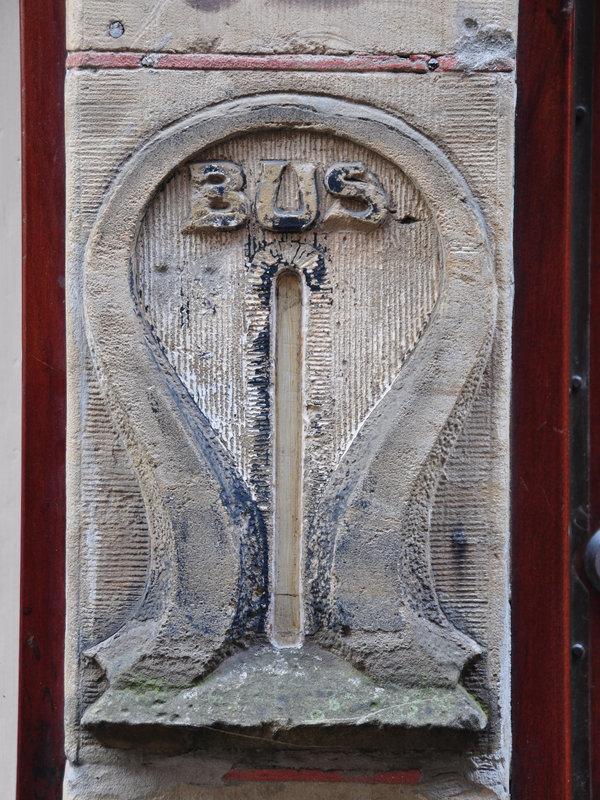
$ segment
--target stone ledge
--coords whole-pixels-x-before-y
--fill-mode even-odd
[[[255,729],[288,730],[299,727],[328,728],[354,726],[380,726],[418,730],[433,728],[477,732],[486,728],[487,717],[482,708],[464,688],[427,688],[396,685],[380,685],[342,659],[312,644],[299,649],[276,649],[269,646],[260,646],[241,652],[226,660],[209,676],[197,684],[185,687],[145,681],[120,689],[111,688],[84,713],[82,724],[91,729],[108,725],[154,727],[158,729],[224,727],[232,729]]]

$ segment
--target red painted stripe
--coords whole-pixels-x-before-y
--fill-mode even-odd
[[[286,54],[258,55],[183,53],[161,53],[76,51],[69,54],[67,60],[67,68],[120,69],[150,68],[159,69],[192,70],[271,70],[374,72],[396,72],[427,73],[430,69],[430,63],[434,57],[426,54],[415,54],[407,56],[361,55],[348,56],[303,54],[296,55]],[[455,55],[435,56],[438,64],[434,71],[460,71]],[[503,63],[484,71],[506,72],[514,70],[514,60],[506,59]]]
[[[140,62],[142,57],[140,53],[111,52],[98,53],[91,51],[87,52],[81,52],[69,53],[67,57],[67,68],[103,68],[107,69],[116,68],[126,69],[137,68],[141,66]]]
[[[355,775],[338,771],[326,771],[318,769],[290,769],[272,768],[270,769],[230,770],[225,776],[225,780],[235,782],[312,782],[335,783],[382,784],[417,784],[421,782],[421,771],[416,769],[379,772],[369,775]]]

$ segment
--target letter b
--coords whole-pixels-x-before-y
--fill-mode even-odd
[[[231,230],[239,227],[246,221],[248,213],[248,201],[242,191],[245,185],[245,176],[240,166],[231,162],[201,162],[189,165],[192,188],[192,195],[190,216],[184,229],[186,233],[208,229]]]

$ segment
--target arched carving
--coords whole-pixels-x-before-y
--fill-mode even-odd
[[[158,185],[207,147],[247,133],[303,130],[343,138],[367,147],[409,176],[430,209],[441,244],[442,277],[438,300],[425,326],[407,352],[400,371],[369,414],[327,479],[305,532],[306,589],[305,596],[306,636],[346,657],[373,677],[399,684],[454,688],[465,663],[479,651],[478,645],[449,622],[438,605],[429,558],[429,512],[441,470],[468,413],[489,356],[494,331],[497,300],[490,243],[482,215],[462,178],[439,149],[403,122],[382,111],[330,97],[274,94],[242,98],[210,107],[159,132],[125,163],[106,197],[89,240],[85,258],[85,309],[87,337],[104,395],[137,472],[149,518],[152,546],[150,575],[145,596],[121,631],[88,651],[107,671],[115,688],[128,686],[133,679],[158,679],[167,671],[170,680],[185,686],[200,680],[241,643],[257,641],[267,632],[269,523],[250,483],[204,413],[187,391],[132,296],[132,258],[141,221]],[[239,195],[243,182],[232,184]]]

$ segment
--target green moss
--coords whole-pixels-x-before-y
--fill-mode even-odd
[[[391,684],[381,685],[337,656],[313,646],[306,646],[298,650],[277,650],[268,646],[261,646],[237,654],[223,662],[210,676],[192,685],[178,686],[167,680],[149,679],[141,676],[129,681],[125,688],[111,688],[85,713],[84,725],[104,722],[167,726],[204,727],[223,725],[243,728],[270,725],[277,727],[378,724],[413,728],[441,727],[482,731],[488,720],[480,704],[462,688],[414,687]]]

